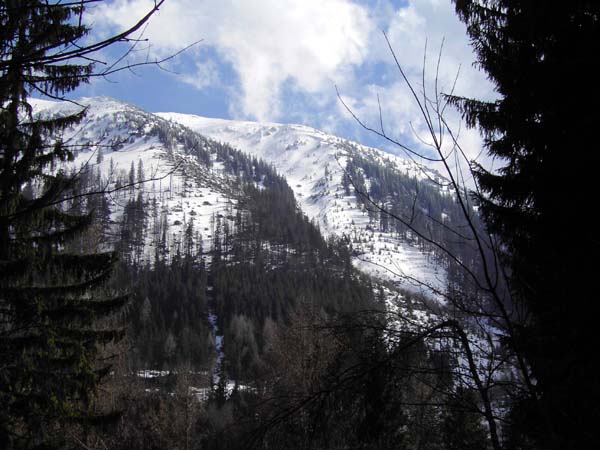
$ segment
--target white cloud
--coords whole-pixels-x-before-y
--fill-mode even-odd
[[[383,25],[399,62],[420,99],[424,104],[422,79],[425,50],[427,44],[425,71],[425,91],[429,100],[435,99],[437,71],[437,93],[450,93],[454,85],[456,95],[481,99],[495,99],[493,87],[482,72],[473,67],[475,56],[469,43],[464,24],[459,21],[450,0],[409,0],[408,4],[396,10]],[[379,93],[385,129],[388,135],[412,147],[426,149],[431,138],[419,107],[397,69],[393,58],[382,35],[371,48],[370,61],[384,64],[387,68],[385,76],[376,83],[350,90],[347,94],[355,112],[372,127],[379,128],[379,105],[376,98]],[[460,122],[459,114],[451,108],[447,108],[444,115],[454,133],[461,135],[459,141],[469,160],[478,157],[482,162],[482,142],[477,130],[468,130]],[[379,6],[388,13],[391,9],[389,1]],[[444,148],[449,149],[452,140],[446,134]],[[441,47],[439,70],[437,64]]]
[[[352,72],[352,67],[362,63],[368,55],[369,39],[373,26],[366,9],[348,0],[257,0],[253,1],[233,0],[169,0],[152,20],[145,33],[152,43],[154,51],[161,55],[169,54],[198,39],[204,39],[202,45],[212,47],[237,73],[241,89],[236,107],[243,116],[264,120],[276,120],[281,110],[279,97],[284,83],[307,93],[316,93],[326,88],[331,89],[332,85]],[[96,27],[127,27],[153,4],[146,0],[129,0],[112,6],[96,8],[93,19]],[[200,73],[201,80],[214,80],[214,65]],[[184,80],[190,83],[194,74],[187,74]],[[201,88],[207,85],[200,80],[196,85]]]
[[[469,42],[464,25],[458,18],[450,0],[410,0],[408,6],[397,11],[390,23],[387,30],[391,42],[399,58],[400,62],[406,65],[413,74],[421,75],[425,45],[427,41],[428,71],[429,77],[432,81],[435,74],[438,55],[441,47],[442,52],[439,75],[441,90],[449,91],[460,67],[460,72],[456,87],[456,92],[461,95],[490,98],[494,95],[491,86],[482,72],[474,68],[475,56]]]
[[[219,69],[216,63],[210,59],[205,59],[194,62],[194,70],[191,72],[186,72],[181,74],[181,80],[199,90],[202,90],[210,86],[214,87],[220,85]]]

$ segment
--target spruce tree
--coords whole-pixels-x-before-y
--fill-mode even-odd
[[[477,165],[475,173],[481,190],[478,200],[489,230],[501,241],[514,304],[528,313],[519,325],[511,347],[525,356],[530,366],[533,383],[528,395],[519,403],[520,415],[530,417],[521,434],[536,442],[539,448],[591,448],[600,445],[593,421],[599,414],[600,383],[591,356],[595,351],[595,315],[589,313],[595,302],[596,255],[599,249],[595,222],[584,217],[598,189],[594,174],[600,161],[594,134],[600,113],[597,107],[600,93],[596,86],[595,56],[600,53],[600,3],[591,1],[551,2],[526,0],[455,0],[457,13],[464,22],[477,54],[478,62],[498,90],[499,100],[490,102],[454,97],[450,99],[463,113],[468,125],[481,128],[489,154],[504,164],[498,171],[489,171]]]
[[[90,412],[96,386],[109,369],[95,361],[99,345],[120,336],[120,330],[108,327],[106,318],[123,305],[126,298],[105,295],[101,289],[111,272],[116,257],[113,252],[79,254],[69,252],[69,242],[89,228],[93,215],[81,213],[80,200],[72,199],[77,189],[77,180],[57,168],[63,163],[73,159],[73,150],[60,139],[50,139],[83,118],[84,112],[58,118],[37,119],[27,101],[31,93],[62,97],[93,76],[93,66],[85,56],[97,50],[126,39],[149,15],[125,33],[86,47],[81,41],[90,31],[80,20],[88,1],[67,2],[34,0],[0,0],[0,448],[60,448],[64,446],[65,427],[106,420],[109,416],[93,416]]]

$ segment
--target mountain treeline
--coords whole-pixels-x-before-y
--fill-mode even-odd
[[[157,192],[144,186],[144,168],[140,162],[119,175],[123,187],[114,203],[105,195],[88,196],[78,208],[96,215],[93,230],[70,244],[82,248],[113,243],[122,255],[110,285],[131,292],[126,316],[127,339],[118,346],[119,359],[113,376],[104,388],[111,392],[110,402],[98,402],[97,408],[119,408],[124,414],[114,430],[121,438],[89,432],[88,443],[100,439],[111,448],[267,448],[271,446],[339,448],[347,446],[450,449],[466,443],[474,448],[485,448],[486,431],[479,419],[477,395],[456,376],[457,361],[448,356],[457,352],[448,346],[441,351],[410,332],[391,332],[385,316],[385,295],[375,295],[382,290],[352,267],[349,242],[323,238],[318,227],[299,210],[292,190],[273,168],[223,144],[198,138],[209,157],[193,155],[195,164],[180,167],[185,176],[202,180],[204,160],[222,164],[224,174],[231,182],[222,195],[232,194],[230,207],[213,216],[209,230],[199,228],[192,214],[174,227],[172,212],[160,205],[160,196],[181,194]],[[78,170],[81,191],[96,191],[108,181],[95,169]],[[178,142],[168,131],[177,129],[164,121],[161,141]]]

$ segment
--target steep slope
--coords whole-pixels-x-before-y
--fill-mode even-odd
[[[87,109],[84,119],[61,136],[48,136],[49,141],[60,138],[71,148],[75,159],[56,168],[76,175],[82,193],[102,192],[63,203],[63,207],[96,212],[96,233],[74,243],[80,252],[91,246],[107,249],[116,248],[122,256],[123,263],[115,280],[115,288],[134,291],[130,331],[137,346],[135,357],[142,369],[159,369],[189,363],[198,369],[224,364],[229,375],[241,380],[264,366],[260,362],[265,324],[272,320],[283,324],[303,302],[309,302],[327,314],[371,306],[372,287],[361,280],[351,264],[347,247],[338,241],[326,240],[300,209],[288,184],[269,164],[224,144],[208,139],[185,127],[109,98],[80,99],[77,104],[34,101],[34,113],[41,117],[68,115]],[[227,359],[214,357],[215,350],[225,352]],[[214,336],[206,337],[211,328]]]
[[[107,98],[92,98],[78,101],[88,108],[85,120],[64,137],[75,146],[85,146],[86,150],[78,153],[74,164],[91,166],[112,186],[124,185],[139,178],[141,166],[144,176],[153,180],[134,190],[154,205],[152,238],[148,242],[141,258],[150,261],[156,248],[161,221],[169,224],[168,245],[173,248],[181,247],[186,226],[192,221],[205,249],[211,249],[216,216],[234,217],[238,209],[235,204],[243,195],[242,184],[249,181],[259,188],[264,187],[264,176],[273,168],[287,180],[303,213],[316,223],[324,235],[341,237],[351,244],[354,264],[365,272],[403,287],[432,295],[426,284],[436,290],[444,290],[448,280],[442,255],[402,224],[377,211],[354,187],[398,216],[407,217],[423,232],[431,233],[431,224],[450,222],[455,226],[460,215],[453,211],[452,197],[445,187],[443,178],[436,172],[414,162],[304,126],[231,121],[174,113],[149,114],[129,105]],[[39,101],[33,106],[42,114],[64,114],[80,110],[82,106]],[[119,191],[113,201],[113,221],[121,214],[118,205],[128,193]],[[438,233],[434,239],[446,239]],[[87,149],[91,142],[93,151]]]
[[[75,160],[67,167],[94,172],[100,176],[103,184],[110,190],[117,189],[110,199],[113,222],[123,214],[123,205],[133,194],[140,195],[146,200],[153,200],[158,216],[170,225],[169,246],[180,245],[185,226],[192,218],[206,245],[210,245],[212,220],[215,215],[235,206],[235,192],[240,190],[233,184],[233,176],[225,171],[217,156],[218,151],[207,140],[130,105],[108,98],[85,98],[74,104],[34,100],[34,113],[42,115],[65,115],[81,111],[83,106],[88,109],[82,122],[65,134],[63,138],[75,151]],[[144,259],[149,259],[156,242],[149,241]],[[136,184],[126,189],[119,188],[132,183]],[[150,181],[139,185],[140,178]]]
[[[352,243],[355,257],[354,262],[360,269],[379,278],[399,282],[402,287],[429,293],[417,280],[423,281],[437,289],[443,289],[446,283],[445,271],[432,252],[419,246],[416,240],[381,226],[360,196],[356,196],[345,177],[350,161],[360,158],[401,176],[410,183],[440,183],[439,194],[447,196],[442,179],[438,173],[414,162],[328,134],[306,126],[232,121],[174,113],[157,113],[160,117],[182,124],[206,136],[231,145],[270,163],[284,176],[294,191],[297,201],[307,216],[316,222],[324,234],[345,237]],[[413,203],[409,193],[403,200],[408,203]],[[367,180],[365,192],[369,192],[370,180]]]

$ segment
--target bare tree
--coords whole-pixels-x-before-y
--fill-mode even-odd
[[[379,103],[379,127],[368,126],[345,102],[338,90],[338,99],[360,126],[395,146],[411,160],[424,160],[442,167],[443,186],[450,189],[455,202],[459,205],[463,221],[461,225],[442,223],[429,216],[427,220],[430,227],[445,227],[459,240],[474,249],[477,256],[474,264],[465,262],[444,242],[435,239],[427,230],[414,226],[414,207],[410,215],[395,214],[386,203],[377,200],[351,180],[356,193],[370,209],[401,223],[419,238],[443,254],[447,264],[458,271],[464,284],[471,288],[459,291],[443,290],[431,285],[427,280],[411,278],[411,282],[418,284],[447,302],[448,307],[432,309],[433,316],[439,318],[435,324],[420,324],[398,312],[388,312],[388,322],[396,325],[386,330],[389,336],[411,329],[414,334],[428,340],[434,347],[447,338],[457,341],[461,348],[460,357],[464,362],[454,373],[465,383],[477,390],[483,409],[481,413],[487,422],[492,446],[496,450],[502,447],[497,423],[508,420],[502,413],[502,396],[524,395],[535,400],[534,382],[530,379],[530,371],[516,339],[517,328],[526,321],[525,312],[514,303],[507,285],[507,273],[502,261],[497,240],[478,224],[473,202],[480,190],[472,173],[477,162],[470,160],[460,143],[460,136],[449,123],[447,109],[457,81],[449,92],[441,92],[438,84],[443,44],[438,55],[432,82],[428,81],[426,72],[427,52],[425,48],[420,90],[409,78],[385,33],[384,37],[399,74],[407,87],[425,125],[425,136],[419,135],[413,128],[417,140],[429,148],[427,152],[389,134],[385,131],[383,114]],[[405,276],[388,267],[391,272],[399,278]],[[466,181],[472,179],[474,184],[470,187]],[[430,180],[440,186],[440,181]],[[417,201],[418,190],[413,201]]]

